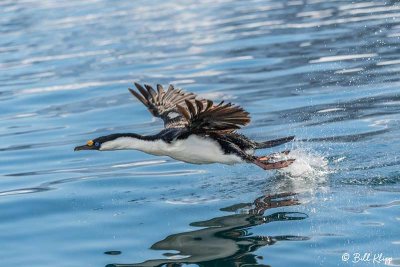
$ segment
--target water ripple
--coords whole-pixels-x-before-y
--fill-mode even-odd
[[[373,251],[377,245],[388,255],[394,257],[399,245],[394,237],[400,218],[394,213],[398,207],[399,179],[400,88],[398,45],[400,34],[400,6],[396,1],[296,0],[271,1],[267,0],[139,1],[64,1],[2,0],[0,4],[0,98],[1,174],[0,185],[1,243],[0,258],[4,266],[26,265],[73,266],[103,266],[110,262],[141,262],[151,266],[158,264],[185,264],[225,266],[256,266],[337,265],[342,253],[353,250],[356,243],[359,251]],[[259,151],[259,156],[288,148],[297,161],[289,168],[279,172],[265,172],[249,164],[236,166],[204,165],[196,166],[134,151],[118,151],[107,153],[73,153],[73,147],[95,137],[117,132],[154,133],[162,128],[162,122],[152,118],[143,105],[133,99],[126,90],[134,81],[151,84],[173,84],[215,101],[231,101],[245,108],[252,116],[252,123],[240,132],[260,140],[295,135],[297,141],[271,151]],[[316,245],[317,249],[304,249]]]

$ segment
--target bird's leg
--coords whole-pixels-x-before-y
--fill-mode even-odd
[[[259,157],[258,160],[263,161],[269,161],[269,160],[278,158],[283,155],[288,155],[290,152],[290,150],[286,150],[281,152],[271,154],[266,156]]]
[[[279,169],[287,167],[292,164],[295,160],[295,159],[284,160],[275,162],[271,162],[259,160],[259,158],[255,157],[254,156],[252,163],[253,163],[258,166],[265,170]]]
[[[293,163],[296,160],[292,159],[277,161],[269,161],[272,160],[276,160],[280,158],[280,157],[284,155],[288,155],[290,151],[286,150],[281,152],[272,154],[270,155],[258,157],[253,157],[253,159],[252,163],[253,163],[262,168],[265,170],[278,169],[287,167]]]
[[[231,142],[222,139],[218,139],[218,141],[223,149],[226,151],[224,152],[232,153],[232,152],[242,158],[244,161],[255,164],[265,170],[268,170],[284,168],[288,166],[294,162],[294,159],[285,160],[273,162],[269,162],[261,159],[252,155],[248,154],[244,151],[240,149],[237,145]],[[267,156],[268,160],[272,157]]]
[[[259,157],[258,160],[262,161],[266,161],[270,160],[270,157],[268,156],[261,156],[263,157]]]

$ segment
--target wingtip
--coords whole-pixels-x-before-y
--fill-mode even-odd
[[[164,93],[164,89],[162,85],[161,84],[157,84],[156,86],[159,94],[162,93]]]
[[[147,107],[148,107],[148,100],[141,95],[136,91],[131,88],[128,88],[128,91],[137,99],[141,102]],[[140,92],[141,92],[139,88],[138,88]],[[136,86],[136,83],[135,84]]]
[[[173,84],[169,84],[167,91],[171,91],[175,90],[175,88]]]
[[[152,86],[148,84],[145,83],[144,86],[147,90],[151,90],[150,89],[154,90]]]

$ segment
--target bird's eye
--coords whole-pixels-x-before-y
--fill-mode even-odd
[[[95,142],[95,146],[98,147],[100,146],[100,143],[99,142]]]
[[[93,146],[94,142],[91,140],[90,139],[87,143],[88,146]]]

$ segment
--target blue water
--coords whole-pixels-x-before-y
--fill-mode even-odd
[[[332,0],[242,1],[225,0],[217,1],[104,1],[57,1],[5,0],[0,2],[0,170],[0,263],[4,266],[191,266],[383,266],[385,261],[373,264],[372,257],[381,254],[392,266],[400,266],[400,157],[400,59],[399,55],[400,5],[395,1],[336,1]],[[266,172],[255,166],[192,165],[135,151],[95,152],[74,152],[72,148],[96,137],[116,132],[155,133],[163,127],[127,90],[134,82],[172,84],[216,101],[224,99],[239,104],[252,114],[252,123],[241,132],[259,141],[296,134],[297,141],[275,150],[290,149],[297,162],[283,172]],[[371,253],[370,261],[357,262],[356,253]],[[346,252],[349,256],[348,262],[341,259]]]

